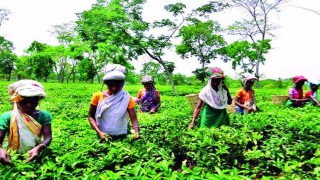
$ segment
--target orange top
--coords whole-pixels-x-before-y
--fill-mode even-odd
[[[238,90],[236,94],[236,95],[239,99],[240,103],[243,104],[247,101],[250,101],[254,95],[255,91],[254,93],[254,90],[250,90],[246,91],[245,89],[240,89],[242,90]]]
[[[94,93],[91,99],[91,104],[95,106],[98,106],[98,104],[102,99],[103,101],[103,92],[98,92]],[[135,103],[132,97],[130,96],[129,104],[128,105],[128,109],[130,109],[134,108],[135,104]]]
[[[145,89],[140,89],[138,92],[137,98],[140,99],[145,95],[146,91]],[[156,94],[159,98],[160,96],[160,94],[158,90],[156,90]]]

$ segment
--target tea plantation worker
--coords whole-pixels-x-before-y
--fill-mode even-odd
[[[200,112],[202,106],[204,106],[201,114],[201,118],[200,127],[219,127],[223,125],[229,125],[229,117],[227,113],[226,108],[227,104],[232,104],[232,99],[230,93],[227,87],[223,81],[225,76],[223,72],[220,68],[216,67],[210,67],[206,71],[210,78],[206,86],[200,91],[198,99],[189,128],[193,128],[196,120]]]
[[[318,81],[309,81],[309,85],[310,89],[305,95],[305,99],[310,99],[312,101],[313,105],[315,105],[320,106],[320,103],[318,99],[318,92],[317,92],[320,82]]]
[[[307,102],[311,100],[308,98],[304,98],[303,93],[303,87],[304,83],[308,80],[303,76],[294,76],[293,79],[294,86],[293,87],[289,89],[289,98],[286,103],[285,106],[288,107],[301,107]]]
[[[129,115],[134,132],[134,139],[139,139],[139,126],[135,110],[135,103],[133,99],[128,92],[124,91],[123,88],[125,80],[125,67],[121,65],[117,64],[109,64],[104,67],[104,74],[103,81],[107,86],[107,90],[102,92],[98,92],[94,93],[91,100],[88,119],[91,126],[97,133],[102,142],[107,138],[112,139],[118,139],[125,138],[128,133],[128,121],[127,114]]]
[[[0,162],[3,164],[11,164],[10,158],[8,152],[2,146],[6,134],[8,134],[8,141],[7,150],[13,150],[21,154],[28,152],[28,157],[27,162],[34,160],[42,150],[49,146],[52,140],[52,130],[51,132],[52,115],[48,112],[44,110],[40,110],[36,109],[40,100],[46,96],[45,90],[42,84],[36,81],[30,80],[20,80],[8,86],[8,90],[12,101],[13,107],[11,111],[5,113],[0,116]]]
[[[237,91],[235,99],[235,104],[237,107],[236,112],[241,114],[245,114],[253,112],[258,110],[258,108],[256,104],[255,93],[255,92],[252,88],[254,84],[254,81],[258,79],[254,75],[248,74],[244,74],[243,77],[242,84],[243,88]]]
[[[143,112],[147,112],[154,113],[158,111],[160,106],[161,106],[160,95],[159,91],[155,88],[154,84],[154,80],[152,76],[146,75],[144,76],[142,76],[141,83],[143,84],[144,88],[144,89],[139,90],[137,97],[137,98],[135,101],[135,102],[140,104],[140,111]]]

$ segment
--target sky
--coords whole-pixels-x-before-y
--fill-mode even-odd
[[[263,73],[265,78],[277,79],[278,78],[290,78],[296,75],[303,75],[309,79],[320,80],[320,58],[319,56],[320,48],[319,44],[320,40],[320,16],[315,13],[291,6],[290,5],[305,7],[320,11],[320,0],[291,0],[289,3],[281,8],[281,12],[277,13],[272,16],[272,22],[280,27],[273,32],[275,36],[271,42],[272,48],[266,56],[267,62],[261,66],[260,72]],[[52,26],[77,20],[76,14],[89,9],[96,0],[0,0],[0,8],[4,8],[9,9],[12,13],[9,18],[0,28],[0,35],[13,42],[15,49],[15,53],[22,55],[24,49],[28,47],[34,40],[52,45],[57,45],[58,43],[54,36],[51,35]],[[195,68],[199,68],[200,64],[193,58],[183,60],[175,54],[174,49],[167,51],[163,59],[176,62],[176,68],[174,73],[179,73],[190,76]],[[150,21],[163,18],[167,15],[162,7],[166,4],[176,2],[177,0],[148,0],[144,7],[143,16],[145,20]],[[237,10],[218,14],[213,16],[214,20],[218,20],[223,27],[232,24],[239,16],[241,12]],[[217,66],[222,68],[228,76],[235,77],[238,71],[233,70],[230,63],[225,63],[218,59],[213,61],[209,66]],[[142,56],[136,61],[132,62],[136,68],[137,73],[141,69],[143,62],[151,61],[148,56]],[[204,0],[180,0],[191,7],[196,7],[206,1]],[[238,38],[230,35],[224,37],[230,41],[236,40]]]

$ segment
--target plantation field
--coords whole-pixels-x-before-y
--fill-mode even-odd
[[[207,129],[196,128],[192,130],[187,130],[192,116],[192,111],[184,95],[199,92],[202,87],[194,86],[177,86],[178,95],[174,96],[171,92],[171,87],[156,85],[161,95],[162,104],[160,112],[154,115],[137,113],[140,126],[140,139],[136,141],[131,140],[132,134],[123,140],[100,143],[95,131],[91,129],[87,119],[90,100],[92,93],[101,90],[101,84],[75,84],[43,83],[47,93],[47,98],[40,102],[40,109],[48,110],[54,117],[52,126],[53,130],[53,141],[42,157],[31,163],[25,163],[25,156],[19,156],[11,151],[11,159],[15,165],[7,166],[0,165],[0,173],[1,179],[261,179],[320,179],[320,108],[309,106],[298,109],[292,109],[272,104],[271,96],[275,94],[287,95],[287,88],[281,89],[260,89],[256,90],[258,105],[264,112],[242,116],[230,113],[231,125],[227,127]],[[0,81],[0,105],[1,113],[8,111],[11,106],[7,92],[8,82]],[[126,85],[125,89],[134,97],[142,85]],[[233,85],[230,91],[233,96],[240,86]]]

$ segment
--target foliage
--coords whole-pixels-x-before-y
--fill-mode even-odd
[[[193,72],[198,80],[200,80],[203,84],[207,76],[206,69],[205,68],[201,68],[199,69],[198,67],[197,69],[193,71]]]
[[[218,54],[220,48],[226,45],[226,43],[223,38],[219,33],[221,30],[220,25],[216,22],[210,20],[205,22],[196,19],[192,19],[192,23],[188,25],[181,28],[179,32],[179,36],[182,37],[182,43],[176,46],[176,52],[181,55],[182,58],[188,58],[192,56],[196,57],[202,66],[202,69],[213,60],[215,60]],[[197,76],[197,72],[196,75],[203,83],[204,79],[201,75]],[[193,72],[202,71],[198,69]]]
[[[14,67],[15,64],[14,64],[17,59],[17,57],[14,53],[13,51],[14,49],[13,43],[2,36],[0,36],[0,72],[6,75],[6,79],[10,82],[12,71],[13,73]]]
[[[146,1],[124,0],[126,1],[114,0],[110,1],[102,0],[94,4],[91,9],[80,14],[77,23],[77,30],[82,40],[89,44],[94,53],[94,56],[98,59],[97,63],[106,63],[111,62],[123,64],[128,66],[130,60],[135,59],[139,56],[145,54],[147,55],[161,65],[171,85],[174,93],[176,92],[174,82],[172,78],[172,74],[175,67],[173,62],[163,59],[165,52],[173,46],[173,42],[176,33],[187,19],[192,18],[197,12],[203,16],[206,14],[217,11],[223,3],[219,2],[211,2],[196,9],[189,13],[186,12],[186,5],[182,3],[169,4],[164,7],[167,12],[171,13],[172,17],[179,18],[178,23],[168,18],[157,20],[153,22],[147,22],[143,20],[142,15],[143,5]],[[164,33],[154,33],[154,31],[161,32],[166,32]]]
[[[155,81],[155,83],[166,84],[167,84],[166,74],[165,73],[163,69],[159,63],[157,63],[150,61],[152,62],[147,62],[142,65],[143,66],[140,72],[141,76],[145,75],[149,75],[153,77]],[[139,81],[140,83],[140,78]]]
[[[44,77],[45,83],[48,79],[50,74],[51,73],[53,72],[53,68],[55,65],[54,59],[52,57],[52,53],[50,50],[48,45],[35,41],[31,43],[31,45],[26,50],[29,56],[27,57],[29,65],[28,65],[31,69],[32,67],[32,72],[38,80],[40,80]],[[25,62],[23,61],[19,61],[23,63]],[[22,66],[23,68],[23,65],[19,65]]]
[[[266,40],[262,41],[258,40],[257,43],[251,43],[247,41],[236,41],[223,48],[219,49],[219,53],[224,56],[226,62],[229,59],[233,60],[232,61],[232,67],[234,70],[238,67],[240,66],[240,67],[244,73],[248,72],[253,74],[254,70],[254,69],[258,62],[256,58],[260,58],[259,64],[260,63],[264,64],[265,60],[265,59],[263,55],[268,53],[268,50],[272,49],[271,48],[270,41],[272,40]]]
[[[79,63],[76,70],[78,73],[80,82],[81,81],[91,81],[89,82],[93,83],[94,78],[96,74],[97,73],[94,65],[91,59],[86,58],[79,62]]]
[[[229,0],[230,5],[244,11],[246,17],[240,21],[237,21],[232,25],[228,27],[229,33],[242,36],[243,38],[248,39],[255,44],[259,44],[259,40],[261,45],[256,47],[257,56],[254,64],[255,70],[255,74],[257,77],[260,75],[259,71],[260,63],[264,63],[262,62],[266,60],[262,57],[266,49],[270,49],[266,43],[265,45],[265,40],[273,36],[272,31],[278,27],[270,23],[270,17],[272,12],[276,12],[280,11],[279,7],[286,1],[284,0],[269,1],[267,0],[260,1],[252,0],[245,1],[241,0]]]
[[[179,73],[180,74],[173,74],[173,79],[176,85],[185,85],[193,83],[184,75]]]
[[[160,64],[153,62],[147,62],[143,64],[140,73],[144,75],[149,75],[153,77],[155,77],[159,74],[160,74],[161,71],[163,71]]]
[[[76,29],[82,39],[86,42],[90,44],[92,50],[97,53],[99,62],[111,62],[115,63],[126,64],[128,60],[135,59],[141,54],[141,50],[135,48],[136,43],[129,31],[133,30],[139,31],[146,29],[147,26],[142,24],[138,24],[139,16],[141,9],[140,3],[143,1],[130,1],[128,0],[124,1],[114,0],[112,1],[100,1],[96,4],[91,9],[80,14]]]
[[[319,108],[311,106],[295,109],[285,108],[271,103],[271,95],[278,93],[287,94],[287,89],[257,89],[256,93],[258,105],[264,112],[243,116],[230,114],[231,125],[227,127],[206,129],[196,127],[193,131],[187,129],[192,116],[192,111],[183,95],[200,92],[201,86],[177,86],[177,90],[182,93],[173,96],[170,86],[156,86],[160,92],[162,103],[160,111],[153,115],[146,113],[138,113],[141,139],[137,141],[131,141],[132,134],[122,140],[116,140],[105,143],[100,143],[95,132],[91,128],[87,120],[88,106],[92,93],[101,90],[101,84],[79,84],[43,83],[47,91],[47,96],[40,104],[40,109],[45,109],[53,114],[54,120],[52,125],[53,133],[53,141],[43,154],[35,162],[25,163],[25,156],[20,156],[11,151],[13,166],[0,166],[1,179],[240,179],[320,179],[319,171],[320,145],[318,136],[320,132],[319,115]],[[0,108],[4,111],[9,110],[11,106],[6,90],[9,82],[0,82]],[[142,86],[126,85],[125,88],[133,97]],[[241,86],[230,80],[230,91],[233,96]]]

